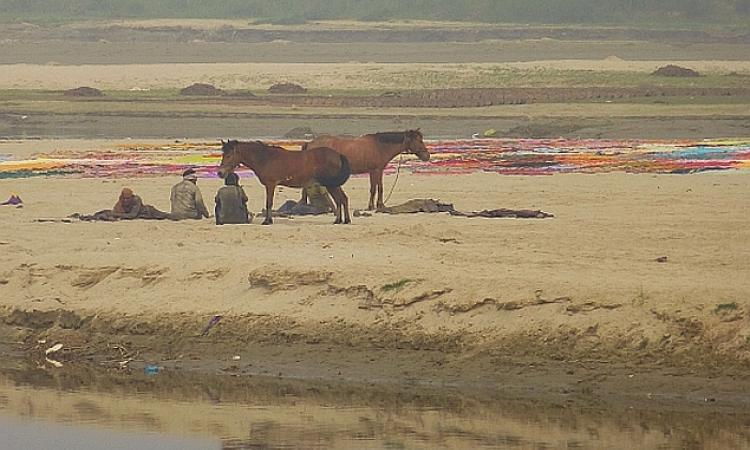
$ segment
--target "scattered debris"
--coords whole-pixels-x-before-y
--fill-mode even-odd
[[[59,351],[63,348],[63,344],[58,343],[50,347],[45,350],[45,361],[58,369],[64,365],[62,363],[54,359],[48,357],[46,356],[55,353]]]
[[[667,256],[660,256],[655,259],[656,262],[663,263],[667,262],[668,258]]]
[[[149,364],[144,367],[144,373],[147,375],[154,375],[158,374],[161,368],[157,365],[151,364]]]
[[[214,315],[210,320],[205,328],[201,334],[201,336],[207,336],[211,328],[212,328],[219,323],[222,317],[221,315]]]
[[[38,218],[33,220],[35,221],[33,222],[44,223],[49,223],[53,222],[62,223],[73,223],[73,220],[70,218]]]
[[[54,353],[62,349],[64,344],[58,343],[49,348],[45,350],[45,355],[50,355],[48,354]]]
[[[55,367],[58,368],[62,367],[63,365],[61,362],[48,358],[45,357],[45,361]]]

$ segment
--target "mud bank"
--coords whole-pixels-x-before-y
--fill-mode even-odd
[[[183,370],[166,367],[155,376],[144,375],[143,370],[111,369],[81,364],[52,369],[22,363],[8,368],[6,360],[0,370],[0,412],[29,420],[95,424],[112,429],[125,428],[130,433],[139,431],[219,440],[222,448],[381,448],[391,446],[410,448],[501,448],[509,446],[565,448],[571,446],[590,448],[622,448],[623,444],[647,448],[684,448],[698,445],[707,448],[738,448],[747,445],[746,413],[733,412],[720,398],[685,405],[655,394],[640,404],[612,397],[560,392],[514,396],[501,389],[486,389],[483,385],[459,390],[449,386],[420,386],[400,381],[386,384],[331,380],[307,380],[251,375],[234,371]]]

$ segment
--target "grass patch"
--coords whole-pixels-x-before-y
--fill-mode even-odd
[[[721,303],[716,305],[714,312],[718,313],[726,311],[733,311],[737,310],[738,306],[736,302],[731,302],[727,303]]]
[[[402,289],[406,284],[416,281],[416,280],[405,278],[392,283],[385,284],[381,288],[382,291],[394,291]]]

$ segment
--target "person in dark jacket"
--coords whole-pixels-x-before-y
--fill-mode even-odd
[[[243,224],[250,223],[251,218],[247,208],[247,204],[248,198],[243,189],[239,184],[239,176],[235,173],[229,173],[225,179],[225,186],[219,189],[215,198],[215,216],[217,225],[228,224]]]

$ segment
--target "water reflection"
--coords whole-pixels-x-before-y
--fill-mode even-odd
[[[220,449],[223,445],[216,439],[194,438],[184,438],[136,432],[127,432],[110,429],[103,429],[88,427],[80,425],[73,426],[63,425],[36,420],[21,420],[0,415],[0,435],[2,439],[0,446],[3,450],[38,450],[61,449],[94,450],[104,449],[111,450],[151,449],[170,450],[205,450]]]
[[[493,392],[460,392],[448,389],[324,382],[163,372],[149,378],[141,372],[125,373],[67,367],[57,371],[19,367],[0,371],[0,413],[5,417],[0,424],[1,435],[36,436],[40,421],[90,427],[94,425],[108,429],[68,433],[85,439],[71,448],[93,449],[86,442],[96,442],[106,435],[107,444],[128,439],[159,439],[158,448],[169,448],[171,435],[185,440],[180,448],[268,449],[277,448],[339,449],[425,448],[540,448],[561,449],[584,448],[680,448],[735,449],[750,448],[750,414],[668,408],[649,410],[602,404],[593,398],[506,399]],[[126,448],[155,448],[157,443],[140,445],[135,442]],[[58,424],[54,435],[65,435]],[[22,448],[53,448],[26,446]]]

